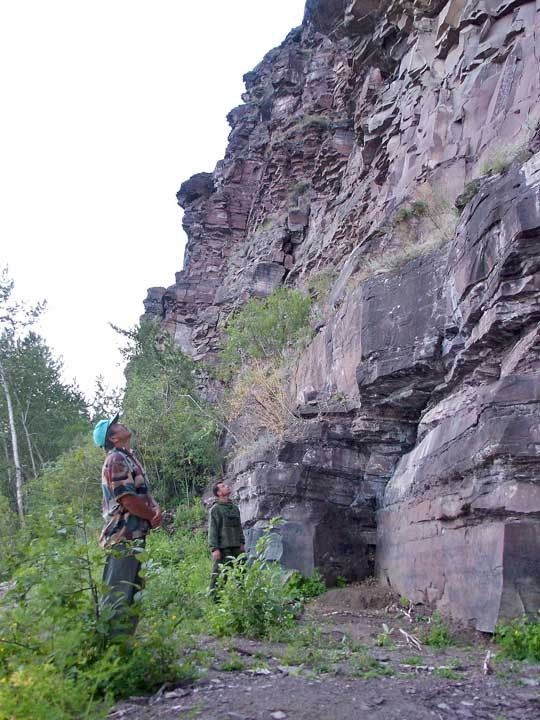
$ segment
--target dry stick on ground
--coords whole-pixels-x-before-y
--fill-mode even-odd
[[[492,674],[493,672],[493,668],[490,662],[492,655],[491,650],[488,650],[486,654],[485,658],[483,662],[483,672],[485,675]]]
[[[404,636],[406,641],[408,645],[412,645],[414,647],[418,650],[422,650],[422,646],[419,640],[415,636],[408,633],[404,629],[399,628],[399,632]]]
[[[321,615],[324,617],[340,615],[345,615],[355,617],[363,617],[363,615],[345,610],[337,610],[339,611],[335,611],[324,613]]]

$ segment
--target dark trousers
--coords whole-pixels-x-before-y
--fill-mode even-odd
[[[210,588],[210,596],[212,600],[217,601],[217,584],[223,568],[224,567],[230,564],[232,559],[237,557],[241,554],[240,547],[230,547],[226,548],[220,548],[221,552],[221,560],[213,560]]]
[[[135,594],[143,588],[143,580],[140,576],[141,562],[137,556],[144,547],[144,543],[132,544],[122,544],[115,545],[108,553],[103,572],[103,582],[107,587],[107,591],[102,600],[101,605],[103,609],[107,608],[112,625],[111,632],[114,635],[134,632],[138,620],[135,613],[130,613],[129,608],[133,603]]]

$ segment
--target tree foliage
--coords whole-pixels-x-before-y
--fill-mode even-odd
[[[0,492],[17,504],[21,519],[24,511],[24,481],[36,476],[44,466],[70,447],[78,436],[90,429],[85,399],[77,388],[64,382],[61,377],[62,363],[56,359],[43,339],[30,328],[45,307],[44,303],[29,307],[14,298],[14,283],[4,268],[0,277],[0,418],[1,447],[0,458]]]
[[[124,350],[127,366],[126,373],[127,383],[123,406],[123,420],[135,431],[134,442],[153,481],[155,493],[164,501],[176,496],[189,498],[206,485],[209,475],[215,471],[218,462],[216,421],[208,406],[197,395],[195,365],[174,343],[168,334],[163,334],[155,324],[145,324],[133,331],[122,331],[128,342]]]

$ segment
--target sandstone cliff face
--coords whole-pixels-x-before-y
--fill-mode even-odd
[[[178,194],[188,238],[184,267],[171,288],[151,288],[144,305],[147,315],[157,317],[194,359],[213,358],[229,313],[251,296],[264,296],[283,283],[298,286],[325,267],[335,269],[335,281],[316,335],[298,362],[291,390],[296,414],[304,420],[302,433],[229,459],[228,470],[253,538],[264,521],[279,513],[286,521],[274,553],[286,564],[308,573],[318,565],[330,580],[339,575],[358,579],[374,571],[406,597],[431,603],[490,632],[498,619],[540,607],[540,339],[538,323],[540,316],[540,2],[511,0],[380,1],[308,0],[304,21],[245,78],[244,104],[228,114],[231,130],[226,154],[213,173],[200,173],[183,184]],[[462,211],[458,219],[452,209],[455,201]]]

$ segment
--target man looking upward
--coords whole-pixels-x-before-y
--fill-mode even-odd
[[[230,501],[231,487],[221,480],[214,484],[213,493],[217,500],[210,510],[209,517],[208,541],[212,554],[213,562],[210,589],[210,597],[216,602],[216,587],[222,566],[245,551],[245,541],[238,507]]]
[[[162,519],[161,509],[150,494],[149,482],[144,468],[131,449],[131,431],[124,425],[119,423],[117,415],[110,420],[102,420],[96,424],[93,435],[95,444],[109,451],[105,459],[102,470],[102,485],[104,525],[100,538],[100,544],[107,552],[103,576],[103,582],[110,588],[103,600],[103,606],[112,605],[112,618],[125,620],[126,608],[132,604],[136,592],[143,587],[139,572],[141,563],[137,555],[144,549],[145,538],[150,530],[159,526]]]

